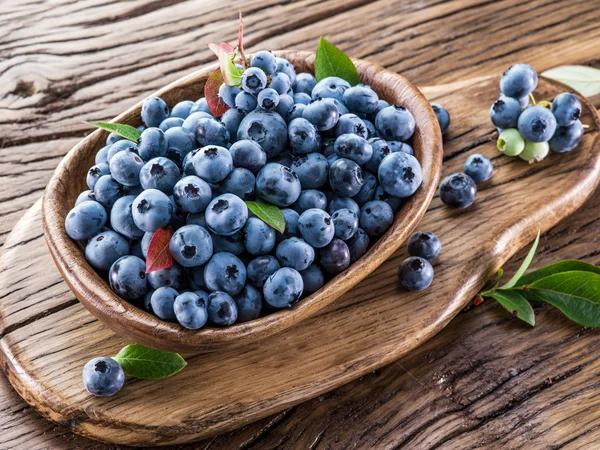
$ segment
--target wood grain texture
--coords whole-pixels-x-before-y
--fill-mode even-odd
[[[87,262],[80,246],[67,235],[64,225],[66,218],[80,193],[86,189],[86,175],[94,160],[97,151],[104,146],[108,133],[101,130],[96,131],[77,144],[59,164],[45,191],[42,207],[45,238],[53,258],[67,283],[80,301],[100,320],[119,334],[139,343],[166,350],[178,352],[187,350],[212,351],[244,345],[266,338],[300,322],[334,301],[370,274],[394,252],[411,234],[425,213],[439,182],[442,160],[442,138],[436,117],[428,102],[418,89],[401,76],[366,61],[354,60],[362,82],[371,86],[382,98],[391,104],[402,105],[412,113],[417,124],[410,142],[423,170],[423,180],[420,187],[405,203],[395,217],[394,223],[369,249],[363,257],[332,279],[321,289],[303,299],[290,308],[247,322],[227,327],[205,327],[200,330],[189,330],[176,323],[164,321],[115,294],[105,280]],[[161,98],[171,107],[183,100],[197,100],[203,91],[206,80],[219,67],[215,64],[185,77],[153,94]],[[296,68],[297,72],[314,72],[314,52],[275,52],[288,59]],[[115,122],[137,126],[141,124],[141,102],[115,118]]]
[[[153,91],[213,60],[204,43],[235,40],[237,9],[243,8],[250,51],[266,48],[295,48],[313,51],[319,36],[323,34],[353,56],[368,59],[398,72],[420,86],[500,73],[513,62],[530,62],[539,72],[560,64],[598,65],[597,49],[600,41],[600,11],[593,2],[544,0],[527,2],[477,0],[373,1],[280,2],[266,1],[228,1],[228,9],[207,1],[103,1],[97,0],[38,2],[9,0],[2,2],[0,52],[0,244],[26,210],[37,200],[60,159],[87,131],[81,120],[107,120]],[[457,435],[466,448],[544,448],[593,449],[600,434],[593,397],[599,393],[595,380],[599,371],[593,364],[567,373],[563,369],[579,365],[580,359],[597,355],[598,332],[579,328],[547,306],[535,310],[541,315],[533,332],[506,318],[492,302],[458,315],[443,332],[417,351],[380,371],[280,414],[210,440],[173,449],[349,448],[436,448],[436,442],[449,441],[443,448],[454,448],[452,436]],[[78,436],[42,418],[26,405],[5,380],[0,379],[0,449],[117,449]],[[580,258],[599,265],[596,236],[599,232],[600,196],[596,195],[588,204],[543,237],[537,267],[563,258]],[[528,368],[506,390],[505,368]],[[528,344],[517,346],[512,338],[522,332]],[[459,139],[462,132],[452,126],[448,138]],[[523,251],[508,266],[514,270],[524,255]],[[545,375],[562,376],[546,387]],[[551,347],[551,358],[540,357],[539,352]],[[576,343],[585,350],[576,352],[570,349]],[[456,411],[445,428],[449,410]],[[465,400],[477,406],[464,409]],[[430,437],[427,442],[413,436]]]
[[[58,301],[66,287],[57,270],[52,270],[49,252],[37,242],[41,220],[39,203],[30,210],[9,237],[1,260],[0,289],[1,350],[3,366],[11,382],[22,397],[48,418],[86,436],[120,444],[159,445],[187,442],[235,428],[326,392],[398,358],[433,336],[468,302],[485,281],[517,249],[582,204],[600,180],[600,147],[597,112],[586,102],[582,121],[590,126],[576,152],[552,156],[534,166],[499,154],[495,147],[493,126],[486,124],[487,111],[476,112],[472,102],[481,99],[491,104],[497,92],[498,76],[424,89],[428,97],[442,102],[464,119],[453,128],[463,138],[448,140],[444,150],[445,174],[459,170],[469,153],[484,153],[495,162],[494,178],[481,187],[475,207],[463,211],[449,210],[435,197],[420,227],[435,232],[444,244],[444,251],[435,265],[436,277],[429,290],[415,293],[400,291],[395,278],[396,267],[407,254],[401,248],[375,272],[338,300],[293,327],[255,343],[208,354],[187,353],[188,368],[172,379],[157,381],[128,380],[124,389],[112,398],[93,398],[81,387],[80,370],[91,355],[114,355],[126,341],[109,331],[70,296]],[[536,94],[541,98],[552,98],[565,87],[541,79]],[[34,274],[37,268],[48,267],[46,275],[22,276],[28,266]],[[464,96],[466,84],[473,96]],[[21,314],[26,307],[28,319]]]

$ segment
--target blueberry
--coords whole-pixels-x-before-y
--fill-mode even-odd
[[[246,114],[242,109],[234,108],[230,108],[222,115],[220,119],[222,124],[224,124],[226,128],[231,140],[235,140],[235,138],[239,125],[245,116]]]
[[[288,123],[297,118],[302,118],[303,113],[305,108],[306,108],[306,105],[301,103],[296,103],[293,108],[288,115],[287,120]]]
[[[315,258],[315,252],[312,246],[302,239],[295,237],[291,237],[280,242],[276,249],[276,257],[282,267],[291,267],[299,271],[308,268],[313,262]]]
[[[144,296],[143,303],[144,309],[152,314],[154,314],[151,303],[151,297],[155,291],[153,288],[149,288]]]
[[[290,79],[292,89],[296,83],[296,72],[294,67],[289,61],[285,59],[280,57],[276,57],[277,67],[276,71],[280,73],[285,73]]]
[[[132,207],[133,218],[137,227],[146,232],[153,232],[168,225],[174,212],[173,205],[168,196],[161,191],[154,189],[147,189],[140,194],[134,201]]]
[[[232,157],[233,166],[247,169],[255,174],[267,163],[267,156],[263,149],[257,142],[250,140],[239,140],[230,147],[229,151]]]
[[[257,98],[253,95],[243,91],[242,91],[236,96],[235,103],[235,107],[247,113],[252,111],[256,108],[258,104],[257,102]],[[232,135],[231,131],[229,135]]]
[[[250,67],[243,72],[241,79],[241,85],[243,90],[248,93],[253,94],[257,94],[266,87],[267,83],[267,77],[264,71],[257,67]]]
[[[309,209],[314,208],[325,210],[327,206],[328,201],[326,195],[322,192],[317,190],[311,189],[302,191],[298,199],[292,206],[296,211],[300,214]]]
[[[203,180],[196,176],[187,176],[180,179],[175,185],[173,192],[173,197],[176,205],[184,211],[191,213],[199,213],[204,211],[212,198],[212,192],[210,186]]]
[[[118,141],[109,148],[107,156],[107,163],[109,163],[115,155],[121,152],[126,151],[130,151],[134,153],[139,153],[139,148],[137,144],[131,141],[125,139]]]
[[[377,179],[374,175],[369,172],[363,172],[364,183],[361,189],[353,198],[360,207],[369,201],[373,200],[378,186]]]
[[[89,201],[81,203],[73,208],[68,214],[65,220],[65,228],[67,233],[71,239],[78,240],[86,240],[100,232],[106,223],[108,218],[105,208],[98,202]]]
[[[259,197],[279,207],[285,207],[294,203],[299,197],[301,190],[301,184],[296,174],[289,168],[277,163],[269,163],[260,170],[256,179],[256,190]]]
[[[364,119],[363,122],[364,123],[367,130],[367,136],[368,138],[372,138],[377,137],[377,131],[374,124],[368,120]]]
[[[322,100],[318,100],[313,102],[305,107],[302,116],[316,127],[320,131],[330,130],[335,127],[339,119],[340,113],[334,103]]]
[[[240,88],[236,86],[230,86],[224,83],[219,87],[218,98],[226,105],[232,108],[235,104],[235,99],[237,95],[240,91]],[[208,145],[207,143],[202,145]]]
[[[373,150],[371,144],[366,139],[355,134],[341,134],[336,140],[334,146],[334,150],[339,157],[349,159],[360,165],[367,163],[371,158],[373,154]]]
[[[145,232],[140,242],[140,249],[144,260],[145,259],[146,259],[149,246],[151,240],[154,234],[155,233],[149,232]]]
[[[280,97],[279,93],[273,88],[268,88],[263,90],[258,94],[257,99],[257,103],[260,108],[265,111],[269,112],[274,111],[277,107],[279,103]]]
[[[162,121],[169,117],[169,108],[163,100],[157,97],[150,97],[145,99],[142,105],[141,116],[143,123],[148,127],[158,127]]]
[[[486,181],[490,179],[492,175],[493,170],[493,166],[490,160],[486,156],[479,154],[471,154],[466,160],[464,166],[464,173],[471,177],[475,183],[481,183]]]
[[[309,73],[304,72],[296,75],[296,85],[294,89],[295,92],[304,94],[311,95],[313,90],[317,83],[315,77]]]
[[[244,245],[247,251],[253,256],[264,255],[270,252],[274,248],[276,239],[275,230],[260,219],[256,217],[252,217],[247,220],[242,232]]]
[[[118,198],[126,195],[125,188],[109,175],[103,175],[96,183],[94,189],[94,195],[97,202],[98,202],[108,210],[110,210]]]
[[[490,109],[490,117],[493,124],[497,127],[502,129],[518,127],[517,126],[520,116],[522,112],[522,108],[518,100],[513,98],[501,95],[499,99],[494,102]]]
[[[548,142],[541,142],[537,143],[528,141],[525,141],[525,145],[523,151],[519,155],[520,158],[531,163],[538,162],[544,159],[548,155],[550,148]]]
[[[431,106],[435,114],[439,124],[442,134],[446,132],[450,124],[450,116],[447,110],[441,105],[436,103],[432,103]]]
[[[308,105],[312,100],[312,99],[309,94],[303,93],[295,93],[293,97],[295,105],[296,104],[301,104]]]
[[[351,238],[356,232],[358,228],[358,216],[354,212],[347,208],[343,208],[334,212],[331,217],[334,223],[335,237],[345,241]]]
[[[339,158],[332,163],[329,170],[329,180],[332,190],[337,194],[341,196],[351,197],[357,194],[364,184],[363,172],[359,165],[349,159]]]
[[[128,241],[116,232],[110,230],[106,230],[92,237],[85,246],[85,257],[92,267],[98,270],[108,271],[114,262],[121,257],[129,254],[130,247]]]
[[[582,108],[580,101],[573,93],[561,93],[553,100],[551,110],[555,117],[558,125],[564,127],[572,125],[580,119]]]
[[[174,302],[173,308],[176,319],[184,328],[196,330],[201,328],[208,322],[208,313],[206,301],[208,298],[208,294],[206,294],[206,299],[201,297],[197,293],[191,292],[186,292],[177,296]]]
[[[212,118],[200,118],[196,123],[195,133],[196,139],[200,147],[213,146],[226,147],[230,139],[230,135],[225,124],[222,123]]]
[[[173,108],[171,112],[171,117],[181,118],[182,119],[186,119],[190,114],[191,110],[195,103],[189,100],[185,100],[176,104]]]
[[[167,152],[166,156],[176,162],[180,167],[184,157],[190,152],[196,148],[194,133],[188,131],[182,127],[173,127],[165,131],[165,136],[167,143]]]
[[[378,186],[373,197],[373,200],[380,200],[386,202],[392,209],[394,213],[398,211],[402,207],[404,200],[399,197],[393,196],[384,191],[383,186]]]
[[[143,160],[133,151],[128,150],[117,153],[110,161],[110,171],[113,178],[122,185],[127,186],[136,186],[140,184],[140,172],[144,164]]]
[[[408,240],[407,245],[408,253],[412,256],[418,256],[427,260],[432,260],[437,258],[442,248],[442,244],[435,234],[431,232],[414,232]]]
[[[320,151],[321,145],[321,137],[315,126],[305,118],[296,118],[291,121],[288,127],[288,134],[291,148],[297,154],[306,154]]]
[[[320,255],[319,264],[325,271],[332,275],[337,275],[346,269],[350,264],[350,252],[346,243],[340,239],[334,238],[327,246],[320,250]]]
[[[375,111],[378,106],[378,96],[369,86],[361,85],[357,85],[346,90],[343,95],[343,100],[349,110],[353,112],[367,115]]]
[[[398,275],[401,285],[406,289],[410,291],[420,291],[426,289],[430,285],[433,280],[434,272],[433,268],[427,259],[417,256],[412,256],[403,261],[398,270]]]
[[[422,183],[422,172],[421,167],[418,161],[414,156],[401,152],[396,152],[385,157],[380,164],[378,172],[378,178],[381,185],[385,191],[392,195],[399,197],[408,197],[412,195]]]
[[[359,222],[360,226],[369,236],[376,237],[385,233],[393,223],[394,219],[394,214],[392,209],[388,203],[380,200],[374,200],[364,204],[360,211]]]
[[[304,293],[309,294],[313,293],[319,290],[325,283],[325,279],[322,270],[315,264],[313,264],[304,270],[300,271],[304,286]]]
[[[197,111],[189,115],[184,121],[182,128],[186,131],[195,135],[196,130],[198,123],[201,119],[210,119],[214,120],[214,117],[209,113],[201,111]],[[205,127],[211,126],[203,122],[203,126]],[[219,132],[222,132],[222,129],[218,129]]]
[[[351,210],[353,212],[358,216],[360,215],[360,207],[353,199],[346,197],[339,196],[335,194],[331,198],[327,210],[331,214],[340,209],[346,208]]]
[[[518,129],[524,139],[533,142],[546,142],[550,140],[556,129],[557,123],[555,118],[550,110],[542,106],[532,106],[523,111],[518,120]]]
[[[277,64],[276,57],[269,51],[259,51],[252,57],[251,64],[252,67],[256,67],[262,70],[266,75],[270,75],[274,73],[277,69]]]
[[[193,164],[197,175],[205,181],[214,183],[219,182],[225,179],[233,169],[233,160],[231,154],[226,148],[214,145],[216,146],[206,146],[199,150],[193,158]]]
[[[239,256],[245,251],[244,240],[243,236],[242,231],[241,231],[229,236],[224,236],[216,234],[212,234],[213,248],[214,253],[223,252],[227,252]]]
[[[244,200],[253,200],[255,196],[255,176],[250,170],[242,168],[235,168],[220,185],[223,192],[231,193],[239,197]]]
[[[158,157],[148,161],[142,168],[139,175],[141,186],[145,189],[157,189],[167,194],[171,194],[175,185],[178,181],[180,176],[180,172],[176,164],[172,161],[164,157]]]
[[[300,182],[302,189],[316,189],[320,188],[326,184],[328,175],[328,166],[327,159],[321,154],[317,152],[301,155],[294,158],[292,163],[291,168],[298,178]]]
[[[330,215],[326,212],[320,209],[313,208],[305,211],[300,215],[298,222],[298,229],[306,242],[316,248],[321,248],[330,243],[334,236],[335,231],[333,222]]]
[[[168,129],[178,127],[182,127],[184,121],[185,120],[177,117],[169,117],[161,122],[158,128],[164,132],[166,132]]]
[[[264,284],[263,289],[264,300],[272,307],[279,309],[289,307],[296,303],[302,295],[303,291],[303,281],[299,271],[289,267],[285,267],[278,270],[269,277]]]
[[[174,289],[184,288],[186,284],[185,275],[183,267],[176,263],[174,265],[168,268],[151,272],[147,274],[148,281],[151,287],[155,289],[162,287],[171,287]]]
[[[107,357],[99,357],[91,360],[85,364],[82,375],[84,385],[87,391],[96,396],[111,396],[120,391],[124,383],[124,373],[120,365],[114,359]]]
[[[203,112],[212,115],[212,113],[209,106],[208,105],[206,98],[202,97],[194,103],[194,104],[190,110],[188,117],[197,112]]]
[[[559,126],[550,140],[549,143],[551,150],[557,153],[569,152],[575,148],[579,143],[584,133],[584,129],[581,121],[577,120],[568,126]]]
[[[376,115],[375,125],[381,137],[387,140],[407,141],[413,134],[415,129],[415,121],[413,116],[405,107],[396,105],[384,108]]]
[[[227,326],[232,325],[237,319],[237,307],[232,297],[226,292],[217,291],[210,294],[208,298],[208,318],[214,325]]]
[[[203,213],[188,214],[186,218],[186,224],[194,224],[202,226],[205,228],[207,228],[204,211]]]
[[[517,64],[510,67],[502,76],[500,82],[500,88],[502,93],[506,96],[518,99],[523,98],[533,92],[537,85],[538,81],[538,76],[535,70],[530,65],[524,64]]]
[[[176,321],[177,319],[174,308],[175,299],[180,295],[173,287],[160,287],[155,290],[151,297],[151,304],[153,313],[161,319],[169,321]]]
[[[267,278],[280,269],[280,264],[272,255],[261,255],[250,261],[247,267],[247,278],[249,283],[256,287],[262,288]]]
[[[336,126],[334,130],[335,136],[338,137],[345,134],[354,134],[363,138],[366,139],[368,138],[368,131],[364,121],[355,114],[345,114],[341,115]]]
[[[185,267],[195,267],[200,266],[207,262],[211,257],[213,253],[213,243],[210,235],[206,229],[198,225],[185,225],[174,232],[169,244],[169,250],[175,260],[181,265]]]
[[[240,293],[233,298],[236,304],[238,316],[237,317],[237,322],[245,322],[259,318],[262,307],[262,292],[250,285],[246,285]]]
[[[278,105],[276,106],[275,110],[283,119],[287,120],[289,115],[294,108],[295,102],[293,97],[289,95],[285,94],[281,95],[280,93]]]
[[[88,201],[95,201],[95,195],[93,191],[91,190],[88,190],[81,192],[76,200],[75,205],[73,206],[77,206],[83,202]]]
[[[113,291],[123,298],[130,300],[140,298],[146,293],[148,281],[146,278],[146,265],[143,260],[135,256],[128,255],[120,258],[115,261],[110,268],[109,273],[109,277],[110,285]]]
[[[332,98],[342,101],[345,91],[350,88],[350,84],[341,78],[332,76],[333,77],[327,77],[318,82],[314,87],[311,94],[313,99]]]
[[[287,152],[283,152],[276,156],[268,160],[269,163],[275,163],[280,164],[288,168],[291,168],[293,162],[294,156],[290,153],[292,152],[285,151]]]
[[[122,137],[113,132],[108,135],[105,143],[106,143],[107,147],[113,145],[115,142],[126,139]]]
[[[414,155],[414,151],[411,146],[405,143],[397,141],[387,141],[388,146],[389,146],[392,153],[400,152],[405,153],[409,155]]]
[[[200,267],[196,267],[189,270],[189,285],[192,290],[197,291],[201,289],[205,289],[206,285],[204,279],[204,271],[205,265]]]
[[[350,112],[343,102],[342,104],[340,100],[333,98],[324,98],[323,101],[333,104],[336,108],[338,110],[339,116],[345,115],[350,113]]]
[[[248,209],[245,203],[238,197],[232,194],[227,193],[214,198],[209,204],[205,213],[205,218],[207,225],[212,232],[222,235],[231,235],[242,229],[248,218]]]
[[[365,254],[368,248],[370,240],[368,235],[362,228],[358,228],[356,232],[353,237],[346,241],[350,254],[350,262],[353,263]]]
[[[87,184],[90,190],[94,189],[95,185],[99,178],[105,175],[110,175],[110,166],[106,163],[100,163],[91,167],[88,171],[86,179]]]
[[[148,128],[142,132],[138,142],[138,149],[139,155],[145,162],[153,158],[165,156],[167,152],[167,140],[164,133],[161,129],[152,127],[154,128]]]
[[[270,85],[269,83],[269,88],[274,89],[277,93],[282,95],[287,93],[291,86],[291,81],[288,75],[284,73],[276,73],[272,75]]]
[[[247,139],[255,141],[260,144],[268,157],[273,157],[279,154],[286,147],[288,138],[287,128],[287,124],[279,114],[275,112],[268,112],[257,110],[246,115],[239,127],[237,133],[238,140]]]
[[[95,158],[95,164],[106,163],[108,162],[108,152],[110,147],[111,146],[107,145],[97,151]]]
[[[112,229],[129,239],[140,239],[144,235],[144,231],[140,230],[136,225],[133,219],[132,212],[132,205],[136,197],[131,195],[128,195],[117,200],[113,206],[110,213],[110,222]]]
[[[278,242],[286,238],[293,237],[298,235],[298,225],[299,213],[292,209],[285,208],[280,210],[284,216],[285,222],[285,229],[283,234],[277,232],[277,240]]]
[[[204,278],[206,286],[212,291],[224,291],[231,295],[236,295],[241,291],[246,282],[247,273],[246,268],[241,260],[234,255],[226,252],[215,253],[206,265],[204,271]]]
[[[476,185],[472,178],[467,175],[459,173],[455,173],[444,178],[440,184],[439,190],[440,200],[449,207],[462,209],[468,207],[474,202],[477,191]]]
[[[509,156],[518,156],[523,150],[525,146],[525,141],[517,129],[513,128],[503,130],[500,134],[498,139],[497,144],[498,149],[503,153]]]

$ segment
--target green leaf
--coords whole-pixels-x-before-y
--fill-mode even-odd
[[[318,81],[330,76],[335,76],[344,79],[353,86],[360,83],[360,79],[356,68],[351,60],[347,55],[321,36],[316,54],[315,65],[315,76]]]
[[[554,274],[563,272],[574,271],[592,272],[593,273],[600,274],[600,268],[586,262],[575,260],[566,260],[555,263],[549,265],[525,275],[519,279],[515,286],[522,286],[531,284],[536,281]]]
[[[101,122],[85,122],[93,126],[106,130],[104,131],[112,132],[124,138],[137,143],[140,136],[141,136],[141,132],[136,128],[126,124],[111,123]]]
[[[517,271],[510,280],[510,281],[499,289],[505,290],[510,289],[515,286],[517,282],[524,274],[527,269],[530,265],[532,261],[538,246],[540,237],[539,231],[538,234],[527,256]]]
[[[561,66],[545,71],[541,75],[561,82],[576,90],[584,96],[589,97],[600,93],[600,70],[592,67],[575,65],[570,65],[566,66]]]
[[[284,233],[285,229],[285,217],[279,208],[273,205],[261,202],[245,201],[247,206],[256,216],[281,233]]]
[[[529,300],[546,302],[558,308],[570,319],[584,326],[595,327],[600,327],[600,275],[596,273],[583,271],[570,271],[555,274],[538,280],[529,286],[527,290],[521,291]]]
[[[229,44],[224,43],[218,44],[210,43],[212,44],[208,44],[209,49],[213,51],[218,57],[222,76],[225,83],[230,86],[237,86],[241,84],[241,78],[243,71],[236,66],[234,61],[236,57],[237,53],[234,47]]]
[[[503,291],[496,291],[488,295],[493,298],[512,314],[532,326],[535,326],[535,317],[534,312],[529,302],[517,291],[507,290]]]
[[[132,344],[125,347],[113,358],[120,364],[126,374],[130,376],[142,379],[159,379],[169,377],[181,371],[187,364],[179,354],[160,351],[138,344]]]

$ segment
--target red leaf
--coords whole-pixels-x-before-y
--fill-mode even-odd
[[[213,115],[217,118],[221,117],[229,108],[218,96],[219,89],[223,81],[220,70],[217,70],[207,79],[204,90],[204,94],[208,105]]]
[[[170,228],[161,228],[156,231],[151,238],[147,252],[146,265],[146,273],[148,273],[172,267],[174,264],[174,260],[169,249],[169,243],[174,231]]]

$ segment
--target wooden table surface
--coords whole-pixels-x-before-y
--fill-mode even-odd
[[[471,1],[309,0],[302,1],[252,0],[227,2],[166,0],[61,0],[51,1],[5,0],[0,11],[0,169],[0,245],[21,215],[40,197],[46,183],[62,156],[88,131],[81,121],[110,119],[156,89],[214,60],[205,43],[236,40],[238,9],[245,15],[247,49],[314,49],[322,34],[353,56],[370,60],[404,75],[420,87],[500,73],[514,62],[529,62],[540,72],[560,64],[600,65],[600,9],[596,0]],[[334,449],[362,448],[445,449],[499,448],[506,449],[597,449],[600,436],[600,332],[574,325],[550,306],[536,306],[537,325],[533,330],[512,318],[491,301],[482,305],[465,309],[438,336],[393,364],[320,397],[226,435],[177,449],[261,449],[265,448]],[[78,436],[43,419],[21,400],[4,378],[0,378],[0,449],[116,449]],[[600,230],[600,196],[596,196],[579,211],[543,236],[534,267],[572,257],[600,265],[600,253],[596,237]],[[506,268],[513,271],[525,255],[522,250]],[[600,96],[592,100],[600,107]]]

